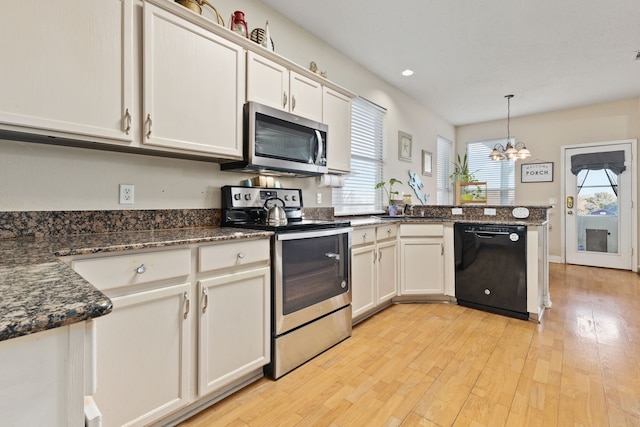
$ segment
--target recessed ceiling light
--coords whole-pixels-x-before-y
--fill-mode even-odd
[[[405,76],[410,76],[414,74],[414,71],[409,69],[404,69],[406,70],[402,71],[402,75]]]

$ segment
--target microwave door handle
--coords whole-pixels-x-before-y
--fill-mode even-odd
[[[322,137],[322,136],[319,130],[315,130],[316,135],[318,142],[317,154],[315,164],[319,164],[321,163],[321,159],[323,155],[324,151],[324,143]]]

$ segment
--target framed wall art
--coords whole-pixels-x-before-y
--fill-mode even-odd
[[[546,182],[553,182],[553,162],[544,162],[540,163],[529,163],[521,165],[521,183]]]
[[[411,162],[412,158],[412,137],[410,134],[400,131],[398,133],[398,158],[399,160]]]
[[[432,176],[432,153],[425,150],[422,150],[422,175],[425,176]]]

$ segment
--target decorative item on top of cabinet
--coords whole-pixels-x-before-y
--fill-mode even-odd
[[[215,14],[216,18],[216,22],[224,27],[224,21],[222,17],[216,8],[210,3],[206,0],[174,0],[179,4],[183,6],[200,15],[202,15],[202,6],[205,5],[211,8]]]
[[[326,78],[327,76],[327,72],[319,69],[315,61],[311,61],[310,65],[309,70],[316,74]]]
[[[250,35],[250,39],[256,43],[261,45],[267,49],[271,51],[275,51],[275,46],[273,40],[270,36],[269,24],[267,20],[264,29],[260,28],[256,28],[251,31]]]
[[[249,35],[247,23],[244,19],[244,13],[241,11],[236,11],[231,15],[230,22],[230,28],[232,31],[237,33],[244,37],[248,37]]]

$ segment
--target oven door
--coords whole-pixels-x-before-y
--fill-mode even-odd
[[[350,266],[351,244],[351,227],[343,227],[314,231],[279,233],[275,237],[274,260],[274,335],[279,335],[319,318],[336,310],[347,306],[351,303]]]

